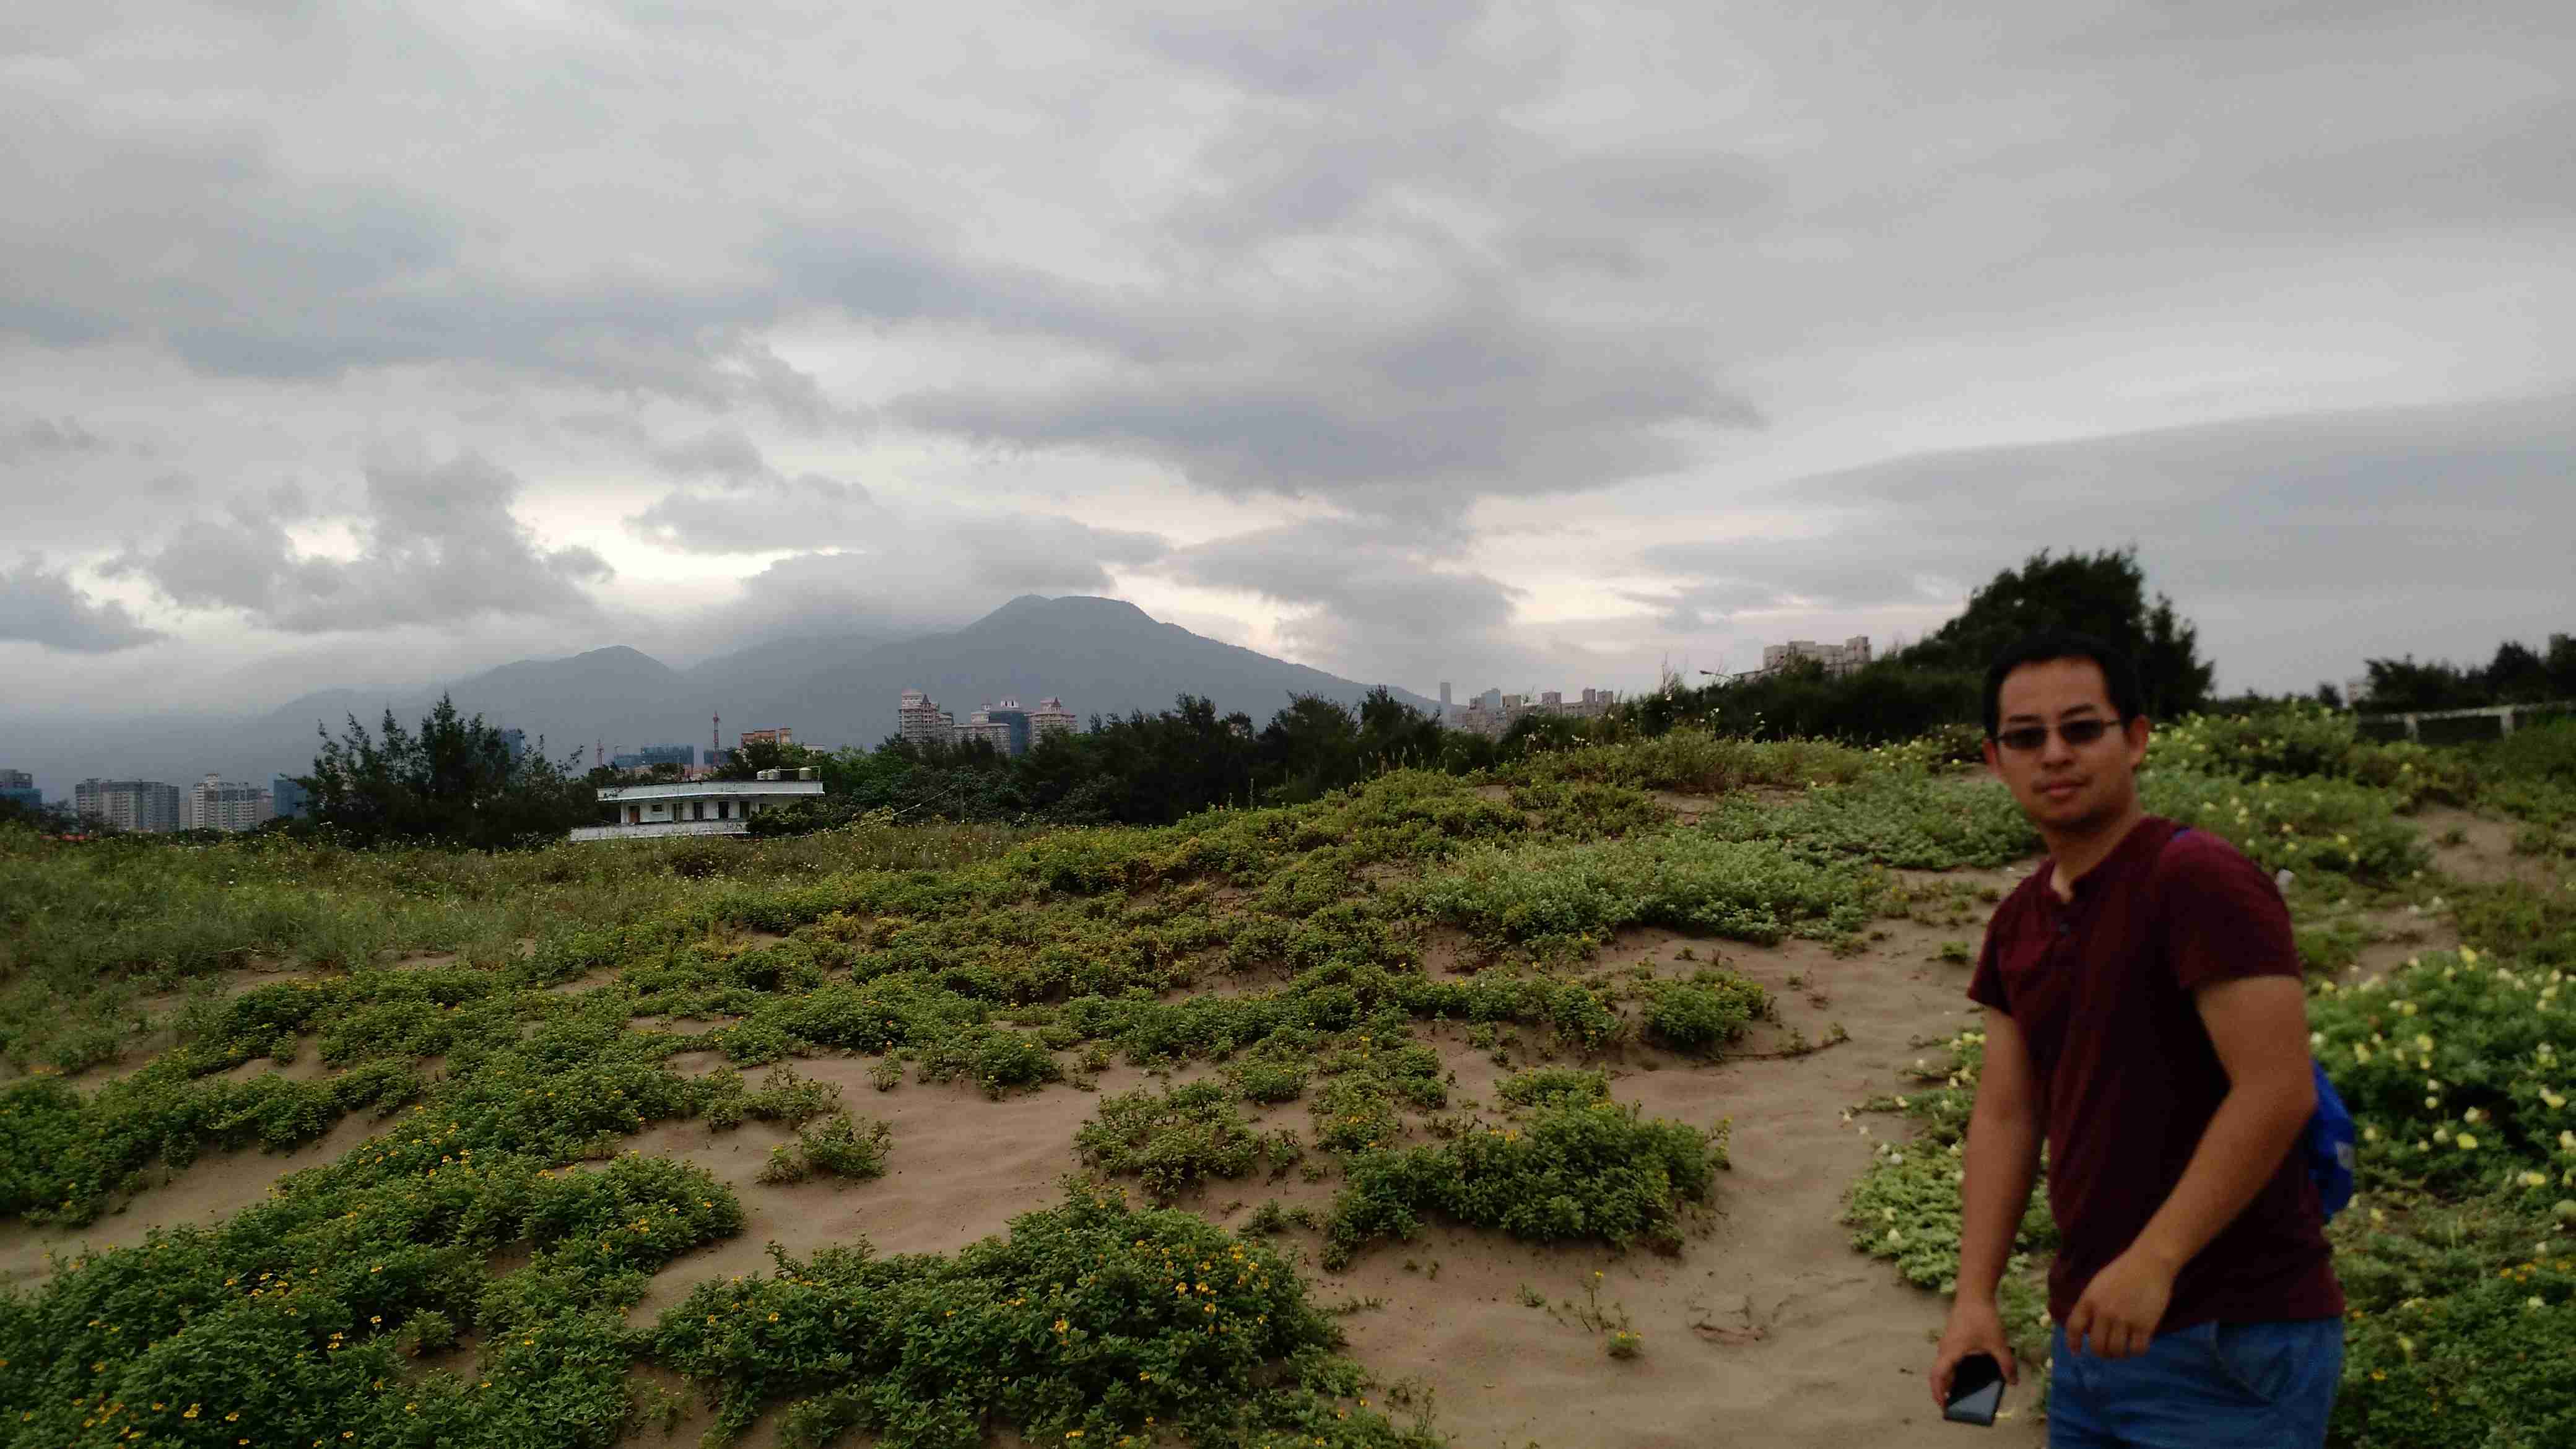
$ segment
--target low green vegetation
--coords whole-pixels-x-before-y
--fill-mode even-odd
[[[1697,831],[1671,830],[1617,840],[1477,852],[1426,878],[1413,893],[1412,905],[1433,919],[1460,927],[1494,950],[1519,946],[1547,959],[1571,959],[1589,954],[1626,926],[1653,926],[1767,944],[1794,935],[1830,940],[1855,934],[1879,911],[1884,884],[1857,867],[1806,862],[1754,843],[1721,840]]]
[[[1076,1188],[1062,1206],[1016,1218],[1009,1234],[946,1257],[875,1258],[864,1242],[827,1249],[805,1262],[777,1253],[771,1275],[704,1285],[662,1317],[650,1340],[651,1355],[715,1391],[719,1435],[740,1432],[764,1409],[779,1406],[782,1441],[817,1446],[855,1428],[923,1449],[974,1449],[990,1424],[1009,1425],[1037,1443],[1150,1443],[1162,1427],[1197,1445],[1321,1445],[1331,1449],[1434,1449],[1437,1437],[1352,1403],[1366,1383],[1358,1367],[1334,1354],[1341,1335],[1276,1252],[1174,1211],[1131,1211],[1112,1196]]]
[[[1774,1007],[1759,984],[1725,969],[1603,959],[1623,930],[1853,946],[1903,915],[1964,959],[1996,882],[1909,874],[2026,859],[2018,815],[1953,733],[1880,748],[1733,739],[1641,713],[1470,764],[1384,769],[1347,790],[1276,780],[1296,802],[1076,830],[852,819],[812,835],[467,853],[264,834],[214,843],[66,842],[0,824],[0,1062],[0,1215],[58,1226],[94,1222],[213,1152],[335,1148],[250,1210],[76,1262],[0,1304],[0,1443],[610,1445],[649,1416],[637,1373],[679,1374],[733,1435],[765,1415],[783,1441],[969,1446],[1005,1429],[1046,1444],[1425,1446],[1437,1431],[1384,1418],[1291,1260],[1311,1252],[1333,1269],[1440,1222],[1533,1242],[1683,1249],[1729,1155],[1727,1122],[1655,1120],[1613,1095],[1624,1072],[1724,1059]],[[2452,1445],[2482,1420],[2536,1445],[2562,1433],[2571,1144],[2563,972],[2576,968],[2576,892],[2438,880],[2414,811],[2495,798],[2494,755],[2348,741],[2323,714],[2285,724],[2185,722],[2157,747],[2149,802],[2295,873],[2302,946],[2322,973],[2349,964],[2408,905],[2456,927],[2475,953],[2431,953],[2375,990],[2320,989],[2319,1047],[2373,1132],[2364,1203],[2336,1227],[2357,1309],[2342,1443]],[[853,1243],[737,1280],[699,1281],[686,1255],[741,1232],[743,1206],[708,1172],[631,1151],[643,1131],[733,1132],[763,1181],[866,1181],[902,1164],[907,1144],[805,1064],[835,1056],[849,1079],[976,1098],[1095,1087],[1105,1073],[1139,1067],[1184,1081],[1103,1095],[1071,1145],[1091,1177],[989,1241],[943,1256],[880,1259]],[[1849,1207],[1854,1242],[1934,1290],[1956,1270],[1956,1145],[1977,1070],[1975,1039],[1957,1038],[1900,1101],[1915,1138],[1881,1140]],[[1250,1205],[1244,1238],[1118,1195],[1201,1206],[1287,1176],[1323,1186],[1308,1206]],[[2029,1220],[2006,1300],[2025,1345],[2036,1331],[2045,1211]],[[1531,1068],[1464,1093],[1449,1069],[1484,1057]],[[678,1305],[648,1324],[628,1318],[661,1272]],[[1599,1329],[1614,1354],[1639,1346],[1623,1322]]]
[[[1686,1206],[1707,1199],[1715,1170],[1726,1167],[1727,1123],[1705,1130],[1678,1123],[1643,1120],[1637,1110],[1600,1096],[1585,1101],[1563,1090],[1517,1108],[1493,1123],[1478,1121],[1436,1146],[1370,1149],[1352,1157],[1326,1223],[1324,1261],[1338,1267],[1378,1239],[1410,1237],[1430,1214],[1540,1242],[1593,1238],[1623,1247],[1641,1240],[1663,1250],[1679,1250]]]
[[[2003,785],[1982,777],[1891,765],[1834,788],[1813,790],[1779,806],[1741,799],[1729,802],[1702,822],[1704,830],[1727,841],[1758,842],[1796,859],[1821,865],[1854,858],[1889,866],[1928,870],[1998,866],[2028,857],[2038,849],[2038,838]]]
[[[1146,1089],[1102,1099],[1096,1117],[1077,1132],[1076,1147],[1085,1163],[1110,1176],[1134,1174],[1157,1201],[1169,1201],[1213,1178],[1241,1178],[1265,1161],[1277,1172],[1294,1165],[1303,1154],[1293,1131],[1263,1136],[1246,1120],[1223,1084],[1203,1082],[1163,1091]]]

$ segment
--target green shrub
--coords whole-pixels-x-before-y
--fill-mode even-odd
[[[1643,1122],[1635,1109],[1604,1100],[1577,1105],[1562,1100],[1534,1107],[1524,1120],[1479,1127],[1436,1146],[1363,1152],[1351,1160],[1326,1226],[1325,1264],[1339,1268],[1376,1238],[1410,1236],[1429,1213],[1536,1242],[1594,1238],[1621,1247],[1644,1238],[1662,1248],[1679,1246],[1682,1204],[1706,1198],[1714,1170],[1726,1165],[1724,1124],[1712,1132],[1664,1121]]]
[[[2368,884],[2393,884],[2431,861],[2418,829],[2396,813],[2399,801],[2388,792],[2338,780],[2258,781],[2250,785],[2222,776],[2176,769],[2151,771],[2141,779],[2141,797],[2149,811],[2228,839],[2267,872],[2288,868],[2304,879],[2326,873]]]
[[[1018,1088],[1032,1088],[1062,1079],[1062,1065],[1032,1036],[997,1026],[967,1029],[921,1048],[920,1079],[935,1082],[966,1078],[982,1086],[988,1095],[997,1099]]]
[[[2503,1191],[2537,1212],[2576,1187],[2576,1016],[2562,972],[2513,968],[2467,947],[2460,952],[2427,954],[2385,977],[2351,989],[2322,984],[2308,1010],[2316,1050],[2361,1129],[2360,1171],[2367,1186],[2408,1186],[2456,1197]]]
[[[884,1174],[889,1154],[891,1131],[886,1123],[872,1119],[862,1125],[845,1112],[835,1112],[801,1129],[797,1143],[814,1169],[849,1178],[874,1178]]]
[[[1753,785],[1804,786],[1820,781],[1842,783],[1859,778],[1871,766],[1869,752],[1820,740],[1765,741],[1717,735],[1701,729],[1677,728],[1657,736],[1553,751],[1536,751],[1501,773],[1534,786],[1562,782],[1590,782],[1640,789],[1715,795]]]
[[[1983,775],[1948,775],[1896,766],[1874,771],[1842,786],[1813,790],[1781,805],[1744,800],[1728,801],[1702,821],[1700,829],[1722,840],[1761,843],[1800,860],[1818,864],[1854,858],[1897,867],[1940,870],[1965,866],[1994,867],[2025,858],[2040,850],[2040,841],[2006,788]]]
[[[1015,1218],[1007,1238],[988,1239],[949,1257],[874,1258],[863,1241],[798,1261],[773,1247],[774,1274],[705,1284],[663,1315],[651,1338],[652,1357],[709,1387],[716,1400],[715,1442],[741,1432],[765,1409],[782,1405],[781,1439],[810,1445],[855,1428],[928,1449],[975,1449],[991,1426],[1013,1427],[1031,1442],[1114,1444],[1120,1436],[1153,1438],[1149,1420],[1198,1445],[1259,1443],[1279,1436],[1332,1449],[1435,1449],[1436,1439],[1344,1402],[1365,1384],[1357,1366],[1331,1355],[1340,1335],[1308,1300],[1294,1270],[1264,1245],[1235,1238],[1182,1212],[1130,1212],[1113,1198],[1077,1190],[1063,1206]]]
[[[1703,1057],[1717,1057],[1721,1048],[1739,1040],[1750,1022],[1771,1010],[1768,994],[1757,983],[1736,974],[1702,970],[1686,981],[1661,981],[1648,986],[1643,995],[1645,1025],[1654,1038],[1672,1050]]]
[[[1155,1200],[1167,1202],[1215,1177],[1234,1178],[1247,1174],[1271,1146],[1250,1127],[1223,1086],[1204,1081],[1159,1093],[1147,1088],[1102,1099],[1095,1116],[1076,1133],[1076,1147],[1083,1161],[1110,1175],[1136,1174]]]
[[[2487,1446],[2544,1446],[2576,1442],[2576,1248],[2550,1216],[2488,1201],[2426,1209],[2402,1226],[2355,1213],[2338,1220],[2336,1266],[2347,1300],[2345,1375],[2333,1410],[2332,1441],[2355,1449],[2483,1449]]]
[[[1606,1072],[1594,1069],[1541,1068],[1504,1078],[1497,1086],[1497,1095],[1506,1103],[1517,1106],[1586,1106],[1610,1099]]]
[[[1855,868],[1793,860],[1761,844],[1720,840],[1699,831],[1671,831],[1621,840],[1472,852],[1451,868],[1425,878],[1406,898],[1422,913],[1468,930],[1491,946],[1523,945],[1550,955],[1577,956],[1603,943],[1619,928],[1647,924],[1768,944],[1793,934],[1829,939],[1856,931],[1871,918],[1884,888]]]
[[[1309,1066],[1297,1061],[1269,1058],[1243,1061],[1227,1066],[1224,1077],[1243,1100],[1260,1103],[1274,1103],[1292,1100],[1304,1093],[1310,1076]]]

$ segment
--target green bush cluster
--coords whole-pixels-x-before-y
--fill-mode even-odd
[[[1705,728],[1681,727],[1660,734],[1557,750],[1533,750],[1523,759],[1497,772],[1506,780],[1536,786],[1564,783],[1590,783],[1695,794],[1719,794],[1754,786],[1805,787],[1818,782],[1845,783],[1861,778],[1872,764],[1868,751],[1820,740],[1758,740],[1718,734]]]
[[[700,1169],[629,1155],[592,1170],[558,1169],[539,1156],[471,1143],[477,1133],[420,1111],[338,1164],[289,1177],[274,1196],[213,1228],[155,1231],[142,1246],[81,1257],[33,1295],[0,1294],[0,1399],[15,1411],[0,1429],[9,1445],[191,1444],[610,1445],[626,1423],[633,1335],[620,1318],[654,1271],[694,1248],[740,1230],[736,1200]],[[460,1333],[478,1334],[483,1347],[472,1369],[420,1373],[401,1360],[400,1345],[419,1346]],[[492,1257],[515,1246],[528,1252],[528,1265],[494,1277]]]
[[[1525,1107],[1548,1105],[1585,1106],[1610,1099],[1607,1074],[1602,1070],[1549,1067],[1518,1073],[1504,1079],[1496,1086],[1497,1095],[1507,1104]]]
[[[2360,736],[2355,715],[2295,702],[2276,709],[2241,715],[2195,715],[2159,725],[2150,745],[2149,767],[2223,776],[2249,782],[2265,779],[2339,780],[2393,792],[2400,806],[2409,810],[2427,802],[2467,803],[2479,793],[2478,770],[2465,755],[2408,742],[2375,742]]]
[[[1895,867],[1940,870],[1965,866],[1994,867],[2025,858],[2039,850],[2040,841],[2003,785],[1980,775],[1946,774],[1891,765],[1846,784],[1817,790],[1776,806],[1741,800],[1728,802],[1701,822],[1701,829],[1723,840],[1760,843],[1815,865],[1855,858]]]
[[[2388,885],[2402,880],[2431,862],[2419,829],[2397,813],[2398,799],[2391,792],[2342,780],[2322,779],[2240,781],[2226,776],[2176,769],[2151,771],[2141,778],[2141,795],[2147,810],[2227,839],[2268,872],[2287,868],[2300,877],[2334,876],[2362,885]]]
[[[1131,1211],[1113,1197],[1077,1188],[1062,1206],[1017,1217],[1007,1234],[946,1257],[875,1258],[862,1241],[799,1260],[773,1248],[774,1273],[701,1286],[663,1316],[651,1336],[651,1355],[703,1385],[716,1406],[716,1442],[741,1432],[764,1410],[779,1406],[782,1441],[815,1446],[854,1428],[915,1449],[976,1449],[994,1424],[1046,1444],[1150,1442],[1168,1430],[1199,1446],[1323,1445],[1328,1449],[1435,1449],[1437,1438],[1350,1403],[1366,1384],[1357,1366],[1333,1354],[1340,1336],[1278,1254],[1177,1211]]]
[[[758,1175],[760,1182],[775,1183],[801,1181],[818,1172],[854,1179],[876,1178],[884,1173],[890,1154],[891,1130],[886,1123],[872,1119],[862,1122],[837,1109],[800,1128],[792,1140],[777,1145]]]
[[[1768,993],[1757,983],[1730,972],[1700,970],[1687,980],[1655,982],[1643,991],[1643,1019],[1648,1032],[1658,1042],[1677,1051],[1703,1057],[1716,1057],[1722,1048],[1740,1039],[1749,1024],[1772,1009]]]
[[[1244,1118],[1223,1084],[1203,1082],[1157,1092],[1149,1088],[1103,1098],[1093,1119],[1076,1131],[1076,1149],[1085,1163],[1111,1176],[1134,1174],[1157,1201],[1167,1202],[1214,1178],[1241,1178],[1266,1158],[1275,1169],[1291,1165],[1301,1154],[1292,1132],[1265,1138]]]
[[[1797,860],[1759,843],[1727,841],[1699,831],[1676,830],[1615,840],[1476,852],[1423,879],[1409,894],[1409,903],[1430,918],[1464,928],[1492,947],[1521,946],[1551,956],[1577,956],[1601,945],[1620,927],[1647,925],[1769,944],[1792,934],[1829,939],[1857,931],[1873,916],[1883,888],[1855,867]]]
[[[1410,1237],[1431,1214],[1534,1241],[1594,1239],[1622,1247],[1642,1239],[1667,1250],[1680,1246],[1683,1205],[1706,1198],[1715,1170],[1727,1166],[1725,1123],[1710,1132],[1678,1123],[1642,1120],[1638,1110],[1603,1098],[1579,1103],[1561,1095],[1496,1124],[1478,1124],[1448,1141],[1429,1146],[1365,1151],[1352,1156],[1326,1222],[1325,1266],[1340,1267],[1377,1239]]]
[[[2323,982],[2309,1004],[2315,1049],[2362,1130],[2361,1169],[2367,1183],[2424,1190],[2448,1199],[2502,1193],[2537,1212],[2563,1197],[2576,1198],[2576,991],[2562,969],[2518,968],[2471,948],[2422,956],[2396,972],[2349,989]]]
[[[2576,1250],[2563,1221],[2491,1200],[2426,1206],[2395,1222],[2385,1213],[2348,1217],[2336,1223],[2336,1268],[2347,1298],[2345,1374],[2335,1404],[2332,1441],[2345,1449],[2534,1449],[2576,1442]]]

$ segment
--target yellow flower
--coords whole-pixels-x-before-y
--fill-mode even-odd
[[[2477,1140],[2472,1134],[2462,1133],[2456,1137],[2456,1146],[2463,1151],[2475,1149],[2478,1144]]]

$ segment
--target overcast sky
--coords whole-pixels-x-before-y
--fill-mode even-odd
[[[1771,640],[1918,635],[2032,549],[2136,546],[2233,688],[2300,689],[2398,652],[2466,658],[2576,625],[2576,9],[2563,1],[1682,5],[1375,3],[935,5],[13,0],[0,20],[0,675],[22,718],[163,707],[270,707],[313,687],[420,683],[511,659],[627,642],[676,664],[767,636],[950,627],[1024,592],[1114,594],[1191,629],[1354,677],[1418,690],[1649,685],[1659,665],[1744,669]]]

